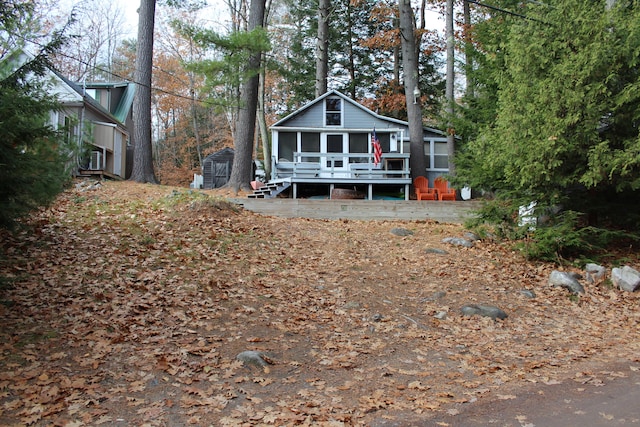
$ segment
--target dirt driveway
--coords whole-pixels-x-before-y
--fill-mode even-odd
[[[632,370],[628,365],[615,364],[599,375],[583,381],[578,378],[548,385],[543,384],[525,385],[514,390],[515,394],[504,399],[491,398],[451,409],[448,414],[437,416],[421,425],[432,425],[468,427],[493,426],[500,427],[528,427],[559,426],[604,427],[640,425],[640,372],[634,365]]]
[[[74,189],[63,194],[52,207],[37,214],[17,234],[0,233],[0,426],[277,426],[534,425],[576,425],[556,423],[555,413],[583,415],[591,421],[637,423],[637,415],[611,405],[601,408],[587,398],[619,381],[635,388],[640,360],[640,293],[622,293],[605,281],[589,285],[581,298],[547,284],[549,273],[559,266],[525,261],[516,250],[499,242],[480,241],[471,248],[448,245],[441,240],[463,235],[462,226],[430,221],[379,221],[288,219],[253,214],[199,192],[158,186],[107,182],[90,190]],[[460,308],[467,304],[489,304],[503,309],[509,316],[503,320],[464,316]],[[265,366],[247,365],[236,358],[244,350],[263,354]],[[624,253],[626,262],[638,267],[638,253]]]

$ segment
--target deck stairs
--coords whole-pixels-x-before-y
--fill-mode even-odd
[[[276,197],[285,190],[291,186],[291,181],[287,179],[284,180],[272,181],[263,186],[258,189],[254,190],[255,191],[247,196],[250,198],[262,198],[267,199]]]

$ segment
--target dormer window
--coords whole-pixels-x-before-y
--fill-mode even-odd
[[[342,126],[342,100],[339,98],[327,98],[325,101],[325,126]]]

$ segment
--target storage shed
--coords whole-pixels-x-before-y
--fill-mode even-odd
[[[210,189],[219,188],[225,185],[229,180],[231,173],[234,156],[234,149],[227,147],[206,157],[203,162],[203,185],[204,189]]]

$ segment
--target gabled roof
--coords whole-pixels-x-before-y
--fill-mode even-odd
[[[379,120],[380,120],[396,124],[404,127],[408,127],[408,123],[409,122],[378,114],[340,92],[335,90],[331,90],[315,99],[283,118],[279,120],[270,127],[274,128],[286,126],[284,124],[297,116],[304,113],[306,111],[321,102],[326,98],[331,96],[338,97],[345,101],[347,103]],[[446,135],[446,133],[440,130],[428,127],[422,127],[427,131],[442,135]]]
[[[224,148],[216,152],[212,153],[205,157],[206,158],[202,161],[207,161],[216,158],[216,157],[220,157],[233,156],[235,152],[233,148],[227,147]]]
[[[400,125],[406,125],[407,123],[400,120],[379,115],[376,113],[336,90],[332,90],[327,92],[319,97],[301,107],[297,110],[276,122],[272,127],[282,126],[286,122],[290,120],[294,117],[302,113],[321,102],[327,97],[336,96],[348,103],[372,116],[382,120],[394,122]]]
[[[110,82],[87,82],[83,85],[88,89],[123,89],[121,93],[122,93],[117,105],[112,113],[115,118],[124,124],[132,108],[136,86],[134,82],[124,81]]]
[[[86,92],[81,86],[65,77],[55,70],[51,71],[69,87],[77,93],[81,98],[84,103],[90,106],[106,118],[115,123],[119,124],[124,127],[123,121],[119,120],[90,95],[86,94]]]

